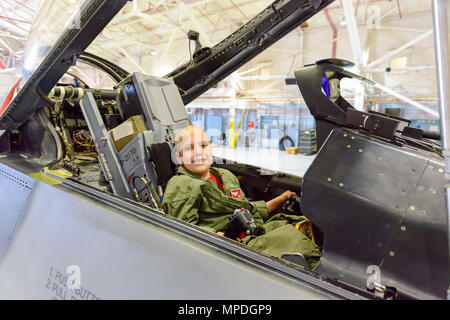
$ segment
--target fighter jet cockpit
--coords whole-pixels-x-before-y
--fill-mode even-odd
[[[41,57],[24,66],[29,76],[24,82],[21,90],[0,113],[0,153],[2,162],[28,173],[40,172],[35,178],[46,177],[69,187],[70,191],[97,197],[111,206],[121,206],[142,217],[157,220],[203,241],[210,241],[218,249],[292,276],[293,270],[318,287],[325,283],[349,294],[372,299],[446,298],[449,282],[448,251],[448,226],[446,220],[442,148],[437,142],[440,134],[410,127],[410,120],[386,114],[356,110],[340,93],[340,81],[346,78],[355,79],[373,86],[375,82],[348,71],[352,62],[336,59],[321,60],[295,70],[295,83],[316,123],[317,153],[304,173],[262,167],[256,163],[243,163],[215,154],[213,168],[227,169],[237,177],[242,191],[250,201],[268,201],[288,190],[296,193],[274,211],[308,218],[311,223],[304,231],[320,249],[321,257],[315,269],[309,268],[303,255],[290,252],[278,259],[248,248],[233,239],[227,239],[167,216],[162,205],[167,184],[177,173],[177,164],[173,157],[174,139],[181,130],[191,124],[186,108],[188,104],[333,1],[276,1],[220,42],[210,47],[201,43],[201,33],[191,31],[186,38],[186,47],[193,41],[197,43],[188,61],[174,70],[157,76],[145,73],[137,67],[135,73],[90,52],[89,46],[101,31],[111,40],[104,47],[125,59],[133,60],[132,53],[123,50],[106,25],[131,22],[124,17],[119,21],[113,18],[128,1],[86,1],[50,49],[43,38],[28,56],[37,55]],[[368,266],[376,266],[383,271],[383,282],[367,282]],[[251,234],[251,223],[246,219],[240,232]],[[57,1],[48,1],[47,13],[56,11]],[[92,69],[92,73],[83,75],[82,65]],[[137,46],[146,44],[141,38],[136,37]]]

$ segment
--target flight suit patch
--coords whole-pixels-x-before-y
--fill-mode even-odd
[[[229,191],[231,192],[231,196],[236,199],[241,199],[241,191],[240,189],[237,189]]]

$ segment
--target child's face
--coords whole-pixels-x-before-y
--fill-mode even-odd
[[[209,171],[209,169],[213,161],[210,142],[206,134],[201,128],[194,127],[182,134],[182,139],[177,146],[178,150],[177,161],[192,172],[202,176]]]

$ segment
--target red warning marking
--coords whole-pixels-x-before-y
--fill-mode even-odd
[[[14,86],[9,93],[2,106],[0,109],[0,116],[2,116],[5,110],[6,110],[10,103],[19,84],[21,80],[21,77]]]

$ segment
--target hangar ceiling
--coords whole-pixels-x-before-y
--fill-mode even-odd
[[[312,18],[304,25],[291,33],[232,75],[224,84],[235,89],[238,96],[252,98],[296,96],[299,92],[285,87],[284,79],[292,75],[294,69],[321,59],[334,56],[358,63],[357,71],[406,97],[421,100],[437,100],[430,0],[336,0],[333,4]],[[200,40],[203,46],[212,46],[257,14],[273,1],[267,0],[134,0],[128,4],[87,50],[110,60],[130,71],[136,71],[162,76],[179,66],[189,61],[189,44],[186,33],[191,29],[200,32]],[[84,1],[75,0],[1,0],[0,5],[0,68],[4,70],[19,70],[21,58],[36,54],[36,48],[51,46]],[[95,85],[101,85],[106,79],[94,74],[87,68],[79,67],[73,71],[84,76]],[[382,99],[386,94],[378,89],[365,88],[365,96]],[[353,94],[353,87],[349,86],[349,95]],[[390,66],[390,72],[385,71]]]

